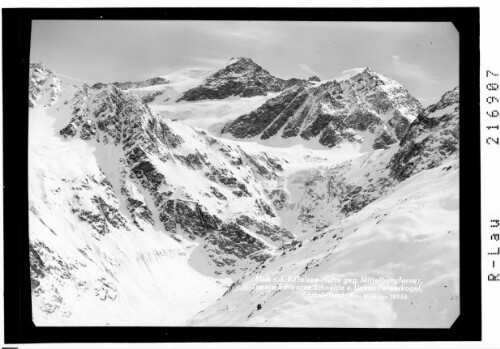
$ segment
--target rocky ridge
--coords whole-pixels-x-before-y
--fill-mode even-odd
[[[91,87],[84,85],[68,103],[72,116],[67,125],[58,132],[67,140],[75,137],[104,146],[119,147],[120,193],[127,197],[127,208],[138,226],[149,223],[152,218],[151,210],[157,210],[160,220],[167,231],[177,233],[177,226],[192,239],[210,237],[210,241],[220,241],[210,235],[228,235],[228,226],[222,225],[225,218],[221,215],[231,198],[248,201],[253,207],[254,216],[276,217],[267,198],[260,193],[263,189],[256,179],[262,175],[271,181],[277,177],[281,167],[278,160],[267,154],[250,155],[239,149],[221,143],[202,131],[196,131],[170,121],[162,120],[135,96],[124,93],[114,85],[99,84]],[[165,172],[169,166],[179,168],[199,176],[198,181],[206,183],[210,191],[191,192],[185,184],[180,187],[170,182]],[[142,198],[133,196],[129,187],[130,183],[139,184],[151,197],[155,207],[148,207]],[[259,259],[266,258],[265,245],[258,246],[257,240],[250,238],[254,243],[248,245],[248,254],[239,254],[239,258],[256,252],[263,253],[264,257],[254,257]],[[247,235],[235,222],[232,232],[238,231],[232,244],[237,244],[239,237]],[[277,227],[265,222],[269,233],[274,228],[279,235],[283,232]],[[215,205],[203,204],[204,200],[215,202]],[[182,135],[175,131],[182,128]],[[287,239],[294,236],[287,232]],[[257,217],[250,219],[258,223]],[[235,272],[231,267],[227,272]]]
[[[38,100],[43,88],[49,85],[50,89],[50,94],[48,102],[48,106],[52,105],[61,94],[60,87],[60,81],[56,75],[51,71],[45,68],[45,66],[41,62],[35,61],[30,64],[30,70],[29,93],[29,107],[32,108]]]
[[[263,141],[273,137],[290,138],[299,137],[305,140],[316,139],[322,146],[333,147],[345,142],[364,143],[366,138],[373,149],[385,148],[401,139],[411,123],[422,109],[420,103],[400,84],[366,68],[360,73],[344,81],[330,81],[320,84],[312,84],[299,83],[283,92],[254,111],[240,117],[224,126],[222,133],[227,133],[236,138],[250,138],[257,137]]]

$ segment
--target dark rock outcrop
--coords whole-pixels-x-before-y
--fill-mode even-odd
[[[457,86],[455,89],[446,93],[439,102],[426,108],[418,117],[416,121],[412,124],[400,143],[401,147],[391,160],[390,165],[391,175],[401,181],[420,171],[438,166],[446,159],[458,153],[459,147],[459,89]]]

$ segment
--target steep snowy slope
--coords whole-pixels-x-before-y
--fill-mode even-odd
[[[67,141],[59,136],[59,131],[69,122],[71,115],[68,111],[69,101],[82,95],[82,87],[58,78],[38,62],[32,66],[32,84],[37,83],[36,89],[31,85],[33,107],[30,111],[29,155],[30,247],[33,300],[33,317],[36,325],[117,325],[180,324],[215,299],[224,291],[227,280],[207,277],[190,267],[190,253],[199,245],[180,236],[173,240],[158,224],[148,224],[151,212],[137,201],[131,201],[114,187],[119,167],[111,173],[104,173],[105,162],[99,163],[99,156],[107,157],[108,169],[118,162],[120,150],[114,147],[106,153],[82,139]],[[92,130],[80,133],[84,138],[93,131],[86,120],[81,130]],[[75,104],[75,110],[81,105]]]
[[[275,206],[290,225],[295,226],[298,239],[280,249],[281,253],[234,283],[226,294],[216,303],[196,316],[192,324],[268,326],[399,327],[449,327],[459,314],[458,273],[458,178],[458,87],[444,95],[440,102],[426,109],[411,126],[401,142],[385,150],[376,150],[364,157],[335,166],[302,171],[290,177]]]
[[[249,155],[238,147],[229,146],[209,136],[203,131],[198,131],[179,123],[168,120],[162,121],[135,97],[124,93],[115,87],[107,85],[82,90],[85,96],[75,96],[73,117],[67,126],[61,130],[61,135],[69,137],[77,136],[88,141],[99,143],[104,152],[101,156],[103,165],[107,167],[107,177],[119,177],[114,184],[134,207],[150,206],[145,201],[150,201],[159,214],[159,218],[168,232],[180,229],[192,239],[203,238],[221,248],[230,243],[219,237],[234,233],[244,240],[248,235],[236,226],[229,233],[226,225],[243,215],[255,220],[263,220],[270,235],[275,228],[279,235],[285,234],[274,225],[279,221],[262,192],[278,178],[277,172],[282,170],[279,160],[268,154]],[[265,247],[252,240],[253,245],[234,247],[235,250],[246,249],[246,256],[255,260],[266,259]],[[129,188],[128,178],[137,181],[148,193],[137,196],[132,195],[136,192],[135,187]],[[219,266],[244,262],[239,254],[239,260],[229,259],[223,262],[216,258]],[[142,212],[136,219],[143,220]],[[120,176],[112,173],[118,169]],[[236,271],[231,267],[227,272]]]
[[[266,194],[282,170],[281,160],[264,152],[247,152],[236,145],[223,143],[201,131],[170,120],[163,121],[134,95],[107,84],[79,85],[58,77],[38,63],[34,63],[31,70],[30,97],[33,106],[30,110],[30,243],[35,321],[39,324],[66,323],[122,324],[179,324],[222,293],[226,281],[225,274],[234,277],[273,255],[278,247],[294,239],[293,233],[277,226],[279,220]],[[123,317],[131,311],[138,314],[135,318]],[[89,309],[96,309],[91,318],[86,314]]]
[[[304,140],[314,139],[322,145],[328,147],[333,147],[345,142],[361,143],[364,150],[385,148],[401,139],[410,124],[422,109],[420,103],[400,84],[366,68],[352,76],[339,80],[334,80],[323,83],[299,82],[276,97],[269,100],[259,108],[230,122],[222,130],[222,134],[226,133],[241,139],[254,137],[263,140],[275,138],[292,138],[299,137]]]
[[[316,236],[302,239],[299,243],[283,249],[280,255],[237,282],[232,289],[212,306],[197,315],[191,323],[197,325],[279,326],[372,327],[449,327],[459,314],[458,261],[458,172],[455,160],[444,166],[422,172],[399,185],[391,194],[348,217],[323,230]],[[383,286],[406,286],[421,287],[417,291],[383,289]],[[397,281],[376,281],[383,279],[400,279],[415,280],[403,285]],[[287,287],[308,285],[309,289],[287,289]]]

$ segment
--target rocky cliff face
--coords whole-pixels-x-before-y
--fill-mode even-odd
[[[58,144],[52,153],[84,153],[89,155],[82,170],[76,163],[71,170],[62,171],[59,178],[46,167],[58,165],[50,162],[50,155],[40,156],[34,144],[32,157],[48,163],[32,163],[32,182],[45,187],[53,187],[49,195],[32,192],[31,222],[40,222],[43,229],[34,224],[31,237],[33,293],[40,302],[40,309],[47,314],[57,310],[71,318],[72,311],[64,300],[61,289],[71,284],[83,293],[91,291],[87,288],[80,287],[76,278],[67,280],[63,277],[76,268],[86,269],[87,264],[78,259],[66,266],[63,257],[57,254],[58,247],[41,237],[41,229],[64,240],[63,231],[47,214],[47,208],[59,201],[62,216],[73,221],[84,238],[77,244],[76,254],[94,255],[108,239],[130,243],[123,235],[160,229],[173,242],[190,241],[198,245],[196,257],[189,262],[195,269],[213,277],[236,277],[253,266],[261,263],[273,255],[276,248],[293,240],[295,236],[290,232],[278,226],[279,220],[270,198],[266,194],[278,179],[283,169],[279,158],[263,152],[248,153],[239,147],[221,142],[204,132],[170,120],[163,120],[137,97],[109,84],[73,86],[67,90],[59,84],[49,85],[58,78],[40,65],[34,65],[30,93],[33,104],[32,119],[55,118],[56,134],[47,133],[44,137]],[[116,264],[103,266],[98,273],[111,285]],[[109,286],[114,290],[113,297],[121,297],[115,286]],[[47,267],[58,262],[64,263],[57,268]],[[51,104],[37,104],[50,98]]]
[[[275,77],[254,62],[250,58],[241,57],[231,59],[226,67],[218,70],[206,79],[202,84],[183,93],[177,101],[194,101],[212,99],[223,99],[231,96],[250,97],[261,95],[266,95],[272,92],[279,92],[301,80],[295,79],[285,80]]]
[[[240,239],[244,240],[248,233],[238,227],[237,219],[229,225],[222,223],[227,219],[223,213],[230,201],[247,201],[254,216],[276,217],[267,198],[260,193],[263,189],[257,181],[255,176],[265,176],[271,181],[277,178],[280,169],[279,160],[266,155],[249,155],[239,149],[220,143],[202,131],[198,132],[173,122],[163,121],[135,96],[124,93],[114,85],[97,84],[91,87],[85,86],[68,101],[72,116],[68,124],[58,132],[66,139],[77,137],[86,141],[95,142],[97,147],[113,146],[118,148],[120,171],[120,194],[126,197],[128,210],[138,227],[152,221],[151,209],[156,210],[166,231],[174,233],[181,231],[192,239],[202,238],[225,246],[227,239],[217,239],[212,235],[226,235],[229,227],[240,234],[233,234],[230,243],[236,244],[233,252],[241,259],[258,250],[266,259],[266,245],[253,246],[248,253],[236,251],[244,248],[238,245]],[[205,184],[204,189],[190,190],[186,183],[175,185],[169,178],[168,170],[188,172],[195,181]],[[138,184],[152,199],[154,207],[149,208],[141,197],[131,195],[130,182]],[[275,240],[284,240],[278,236],[284,232],[276,226],[266,224],[270,235],[276,234]],[[294,237],[289,232],[285,234],[285,241]],[[89,223],[93,223],[92,218],[100,218],[89,215]],[[233,273],[235,268],[228,268],[227,273]],[[100,206],[100,200],[96,198],[95,204]],[[256,229],[256,235],[262,230]]]
[[[331,81],[321,84],[311,84],[299,83],[269,101],[251,113],[244,115],[229,123],[222,129],[222,133],[228,133],[237,138],[246,138],[259,137],[262,141],[273,137],[289,138],[299,137],[305,140],[314,139],[326,147],[333,147],[344,142],[367,143],[374,149],[385,148],[401,139],[410,125],[422,108],[420,104],[403,86],[372,71],[367,68],[358,74],[344,81]]]

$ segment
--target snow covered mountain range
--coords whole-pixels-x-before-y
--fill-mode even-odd
[[[447,92],[437,104],[425,108],[398,83],[366,68],[340,79],[327,81],[276,78],[248,58],[235,58],[219,70],[187,69],[144,81],[88,85],[54,73],[38,61],[30,64],[29,194],[30,206],[30,252],[34,321],[38,325],[200,325],[277,326],[448,327],[459,312],[458,277],[458,219],[459,89]],[[410,295],[412,300],[376,299],[314,299],[294,290],[257,290],[257,279],[270,275],[298,275],[311,278],[335,275],[346,279],[381,276],[420,279],[423,292]]]

